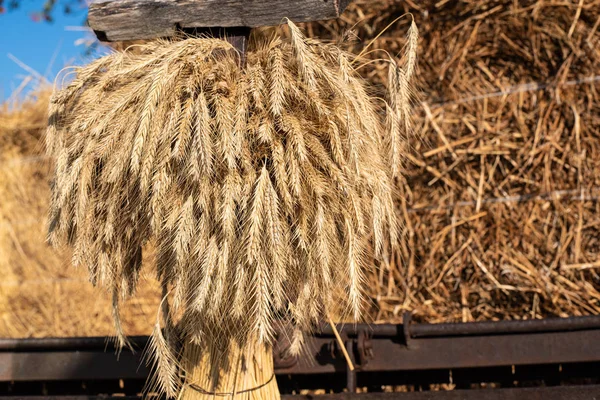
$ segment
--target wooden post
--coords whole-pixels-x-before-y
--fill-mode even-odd
[[[298,22],[316,21],[339,17],[352,0],[170,0],[95,0],[90,4],[88,17],[89,23],[100,41],[126,41],[150,39],[161,37],[172,37],[182,31],[193,35],[208,34],[217,37],[222,37],[232,43],[241,55],[240,66],[245,66],[245,55],[251,28],[281,24],[285,18]]]
[[[101,41],[122,41],[174,36],[180,30],[199,28],[217,28],[245,27],[252,28],[264,26],[280,25],[286,17],[295,22],[305,22],[338,18],[352,0],[95,0],[90,5],[88,18],[90,26]]]

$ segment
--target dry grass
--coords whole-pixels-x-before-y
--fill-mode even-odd
[[[71,269],[68,254],[53,250],[45,241],[47,230],[46,221],[50,196],[49,183],[50,164],[43,153],[42,135],[47,122],[47,105],[51,90],[42,89],[19,104],[3,104],[0,109],[0,272],[2,276],[0,283],[0,337],[39,337],[113,335],[114,331],[110,309],[110,299],[94,290],[88,282],[86,271]],[[146,333],[148,324],[153,320],[155,307],[158,302],[156,286],[150,282],[143,285],[142,296],[130,302],[123,310],[123,325],[133,334]]]
[[[398,203],[408,223],[408,240],[392,266],[371,277],[370,294],[375,300],[374,319],[381,321],[395,320],[405,311],[413,311],[419,320],[435,322],[533,318],[595,314],[600,313],[599,241],[600,111],[598,90],[600,86],[600,4],[596,1],[519,1],[501,0],[469,1],[407,1],[379,0],[356,2],[339,22],[311,26],[313,34],[326,37],[349,28],[364,41],[352,43],[350,51],[357,52],[397,16],[412,11],[422,35],[418,76],[421,83],[421,104],[417,106],[416,130],[426,139],[413,141],[413,155],[403,187],[404,199]],[[376,40],[373,47],[395,54],[407,43],[394,27]],[[372,82],[386,82],[387,70],[371,63],[360,71]],[[368,56],[382,57],[381,51]]]

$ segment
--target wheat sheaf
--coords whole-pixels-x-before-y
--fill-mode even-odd
[[[112,291],[117,334],[122,344],[127,343],[119,323],[119,303],[135,293],[145,245],[156,246],[156,272],[164,288],[163,310],[164,330],[158,321],[151,341],[158,370],[156,385],[170,397],[180,391],[177,343],[219,344],[220,349],[256,338],[261,343],[271,343],[276,326],[284,321],[296,327],[292,348],[300,349],[303,332],[331,313],[359,318],[363,301],[364,269],[399,240],[399,225],[394,206],[394,178],[398,175],[410,119],[408,82],[414,70],[414,55],[403,68],[390,61],[391,93],[387,102],[372,99],[355,69],[355,57],[334,46],[305,38],[294,24],[288,21],[289,37],[278,35],[253,37],[245,68],[239,68],[238,55],[228,42],[211,38],[159,41],[137,46],[135,52],[117,52],[78,69],[72,82],[52,96],[46,149],[56,162],[50,216],[50,241],[54,246],[73,245],[73,264],[88,267],[91,281]],[[409,33],[416,39],[416,26]]]

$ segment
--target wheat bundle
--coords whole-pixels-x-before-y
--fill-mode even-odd
[[[158,318],[151,342],[157,369],[155,384],[170,397],[181,392],[181,374],[185,375],[184,395],[198,398],[237,393],[239,398],[275,398],[277,393],[269,352],[278,322],[294,325],[292,352],[302,347],[302,332],[329,314],[360,316],[364,270],[373,259],[379,259],[400,239],[392,192],[407,130],[409,95],[407,83],[414,70],[414,56],[402,70],[391,61],[390,74],[395,85],[389,102],[377,105],[354,70],[352,56],[333,46],[306,39],[291,21],[289,40],[276,35],[255,37],[245,68],[238,67],[238,55],[227,41],[208,38],[153,42],[138,46],[135,54],[120,51],[79,69],[73,82],[52,97],[46,148],[56,161],[51,212],[50,240],[56,247],[66,243],[73,246],[73,264],[88,267],[92,282],[111,289],[118,337],[126,343],[119,322],[119,302],[135,292],[144,246],[149,243],[156,245],[156,270],[163,287],[162,313],[164,330]],[[382,121],[380,110],[387,110],[387,127]],[[410,34],[416,39],[415,25]]]

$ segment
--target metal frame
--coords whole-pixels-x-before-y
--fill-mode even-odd
[[[485,391],[485,399],[542,398],[591,399],[590,393],[600,394],[600,340],[600,317],[583,317],[534,321],[519,321],[452,324],[412,324],[408,315],[401,325],[354,325],[338,326],[346,348],[357,369],[349,370],[330,326],[322,326],[318,332],[307,338],[307,351],[299,358],[286,358],[284,345],[275,346],[275,367],[280,385],[288,390],[320,387],[335,391],[354,392],[357,386],[408,385],[428,387],[427,383],[447,383],[453,379],[465,388],[472,383],[493,382],[508,386],[514,381],[536,380],[545,384],[559,385],[566,379],[576,378],[579,383],[583,380],[591,385],[574,387],[498,389]],[[141,356],[147,343],[147,337],[132,337],[132,343],[140,350],[135,353],[125,350],[118,356],[106,338],[88,338],[0,340],[0,384],[11,382],[24,387],[30,382],[55,382],[132,380],[142,384],[149,372]],[[476,390],[447,392],[429,392],[425,394],[371,394],[357,398],[379,399],[398,398],[423,399],[480,399],[481,392]],[[323,396],[318,399],[355,399],[354,395],[346,394],[335,397]],[[307,397],[283,397],[291,400]]]
[[[592,385],[588,386],[574,386],[510,389],[486,390],[462,390],[439,392],[382,393],[374,393],[356,394],[348,393],[314,396],[286,395],[282,396],[282,400],[483,400],[550,400],[554,399],[573,400],[592,400],[597,399],[600,392],[600,386]],[[28,397],[27,400],[41,399],[50,400],[139,400],[139,397],[81,396],[46,396],[42,397]],[[4,397],[3,400],[24,400],[22,396],[16,397]]]

